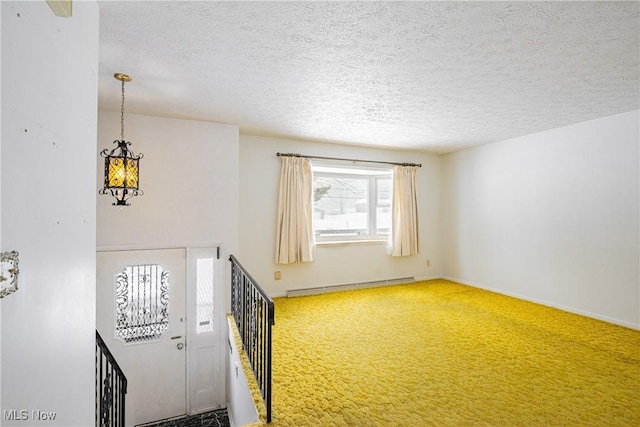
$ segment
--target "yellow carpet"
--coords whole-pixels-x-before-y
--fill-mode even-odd
[[[277,298],[273,348],[273,426],[640,426],[640,332],[547,307],[443,280],[296,298]]]

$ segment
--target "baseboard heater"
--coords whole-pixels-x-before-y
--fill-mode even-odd
[[[327,286],[288,290],[286,292],[286,296],[290,297],[312,295],[319,294],[342,291],[370,288],[390,285],[411,283],[415,282],[415,277],[405,277],[401,278],[364,282]]]

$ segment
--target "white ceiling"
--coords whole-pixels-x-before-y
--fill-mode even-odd
[[[99,108],[120,111],[120,82],[112,78],[115,72],[129,73],[134,80],[126,85],[126,112],[236,124],[244,134],[281,136],[288,138],[413,149],[444,153],[475,145],[492,142],[639,108],[639,43],[640,31],[639,2],[193,2],[146,2],[100,1]]]

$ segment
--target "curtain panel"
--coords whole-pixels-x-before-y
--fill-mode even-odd
[[[416,175],[417,167],[413,166],[394,166],[393,171],[393,190],[392,213],[392,229],[390,251],[392,256],[408,256],[418,254],[419,250],[418,227],[418,209],[416,187]]]
[[[298,157],[285,157],[281,158],[281,169],[276,234],[275,264],[287,264],[313,261],[315,245],[313,227],[313,183],[311,165],[308,159]]]

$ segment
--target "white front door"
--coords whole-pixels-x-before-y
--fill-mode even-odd
[[[97,252],[96,324],[99,332],[128,379],[126,402],[126,425],[129,426],[186,414],[186,386],[185,363],[186,359],[185,296],[185,249],[154,250]]]

